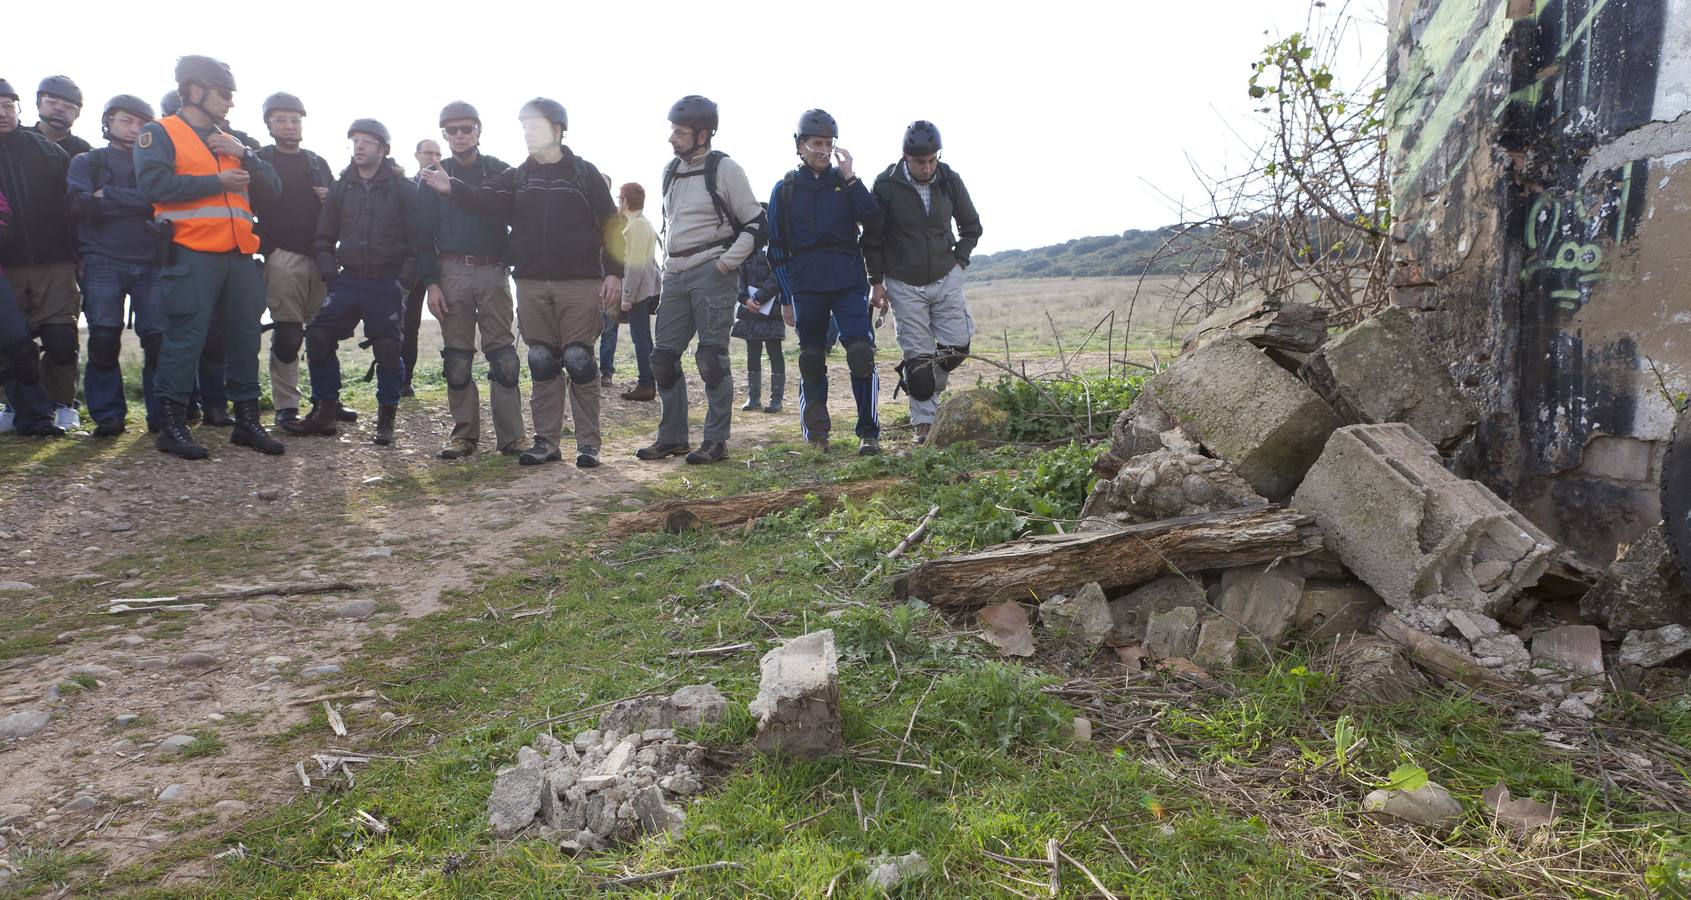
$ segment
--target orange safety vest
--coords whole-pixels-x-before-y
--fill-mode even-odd
[[[254,231],[254,215],[246,193],[242,191],[217,193],[185,201],[154,203],[155,219],[171,221],[173,228],[173,240],[182,247],[203,252],[231,252],[236,250],[249,255],[258,251],[260,242]],[[176,114],[158,119],[174,145],[176,174],[188,176],[216,175],[220,172],[241,168],[239,159],[220,154],[213,154],[190,124]]]

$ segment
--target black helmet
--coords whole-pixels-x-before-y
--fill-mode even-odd
[[[372,118],[361,118],[354,121],[348,130],[347,137],[351,138],[355,134],[362,133],[376,137],[383,145],[391,147],[391,138],[388,129],[380,122]]]
[[[167,116],[175,115],[180,111],[182,104],[178,90],[171,90],[161,97],[160,108],[162,115]]]
[[[103,115],[103,120],[109,121],[112,114],[117,111],[124,111],[149,121],[155,118],[152,106],[140,98],[132,95],[120,94],[109,99],[104,106]]]
[[[10,97],[13,101],[18,101],[21,99],[9,82],[5,78],[0,78],[0,97]]]
[[[459,100],[450,102],[442,108],[439,118],[439,125],[444,127],[447,121],[455,119],[473,119],[477,125],[481,124],[479,113],[473,105],[467,102]]]
[[[228,65],[214,58],[198,55],[189,55],[178,58],[175,68],[175,79],[178,85],[193,83],[207,87],[233,91],[237,89],[232,73]]]
[[[278,92],[271,95],[264,100],[262,106],[262,118],[267,122],[272,112],[279,111],[288,111],[295,112],[302,116],[306,115],[306,111],[302,101],[297,96],[284,92]]]
[[[668,119],[671,123],[714,132],[718,129],[719,120],[717,103],[699,95],[688,95],[675,102],[670,109]]]
[[[830,138],[838,138],[838,125],[833,116],[821,109],[809,109],[799,118],[795,139],[811,136]]]
[[[925,156],[938,153],[942,147],[940,132],[934,124],[925,120],[918,120],[911,123],[906,130],[903,143],[903,153],[912,156]]]
[[[44,94],[56,97],[73,103],[79,107],[83,105],[83,95],[81,90],[69,76],[55,75],[43,79],[38,86],[37,99]]]
[[[537,97],[525,103],[518,115],[520,119],[532,115],[544,118],[568,131],[568,123],[567,112],[563,106],[556,101],[542,97]]]

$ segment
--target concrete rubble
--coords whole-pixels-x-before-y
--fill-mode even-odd
[[[1437,361],[1432,349],[1406,309],[1392,307],[1366,320],[1311,354],[1299,374],[1326,401],[1346,424],[1405,423],[1442,451],[1451,451],[1469,435],[1479,419],[1476,407],[1462,396],[1448,369]]]
[[[843,728],[839,710],[838,659],[833,630],[825,629],[797,637],[766,653],[761,662],[761,681],[758,695],[748,706],[757,721],[756,748],[764,754],[814,758],[838,754],[843,748]]]
[[[1121,467],[1114,478],[1101,481],[1089,496],[1081,512],[1081,529],[1108,528],[1232,509],[1267,505],[1266,501],[1224,461],[1203,456],[1195,451],[1187,452],[1159,449],[1133,458]]]

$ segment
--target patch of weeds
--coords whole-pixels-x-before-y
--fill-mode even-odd
[[[91,675],[84,673],[80,673],[70,676],[70,682],[85,690],[95,690],[98,686],[97,680]],[[61,684],[61,688],[65,687]]]
[[[1030,534],[1056,533],[1056,524],[1076,519],[1095,478],[1090,468],[1097,455],[1097,449],[1072,442],[1068,446],[1029,455],[1015,471],[991,471],[955,484],[945,484],[932,491],[933,502],[941,507],[941,514],[932,527],[935,537],[955,548],[964,549],[988,546]]]
[[[888,662],[893,658],[912,659],[928,653],[928,641],[919,632],[924,623],[933,618],[924,605],[909,603],[887,609],[873,608],[853,609],[840,616],[832,626],[842,655],[872,663]]]
[[[179,755],[182,759],[190,759],[206,757],[220,754],[225,750],[225,745],[221,738],[213,731],[201,729],[193,733],[193,741],[186,745]]]
[[[1030,672],[1018,664],[993,661],[976,662],[937,680],[917,720],[936,733],[954,735],[976,745],[999,749],[1055,744],[1074,715],[1067,707],[1039,690],[1056,679]]]
[[[101,864],[105,858],[103,853],[90,850],[67,851],[52,847],[42,848],[23,847],[14,852],[12,861],[19,871],[19,896],[26,895],[33,891],[45,893],[50,889],[66,883],[81,872]]]
[[[999,407],[1009,413],[1005,422],[997,431],[1002,440],[1015,442],[1042,443],[1075,437],[1077,424],[1091,433],[1108,430],[1119,413],[1130,405],[1140,392],[1144,377],[1117,378],[1088,373],[1075,378],[1060,380],[1039,379],[1037,387],[1029,381],[1004,375],[991,385]]]

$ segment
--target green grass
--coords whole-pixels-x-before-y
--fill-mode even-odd
[[[213,731],[205,729],[193,731],[193,740],[183,748],[178,757],[184,759],[194,759],[220,755],[225,751],[225,744],[219,735]]]

